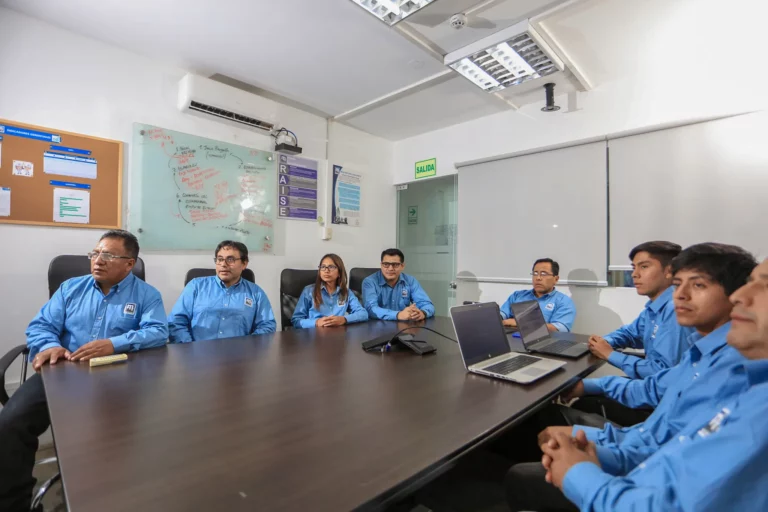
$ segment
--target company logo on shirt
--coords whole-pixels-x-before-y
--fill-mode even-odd
[[[707,425],[700,429],[697,433],[700,437],[704,438],[720,430],[720,428],[723,422],[731,413],[730,409],[724,407]]]
[[[408,290],[407,288],[403,288],[401,292],[401,295],[403,298],[407,298],[408,296]]]
[[[253,307],[253,299],[249,297],[246,297],[244,301],[245,306],[249,307]]]
[[[659,325],[655,323],[652,334],[652,339],[655,339],[657,332],[659,328]]]
[[[554,303],[548,303],[547,305],[546,303],[545,309],[549,310],[550,311],[554,310]]]
[[[338,306],[344,306],[345,304],[345,302],[340,296],[337,303]]]
[[[129,316],[135,316],[136,312],[137,305],[134,303],[126,303],[124,307],[124,309],[123,314]]]

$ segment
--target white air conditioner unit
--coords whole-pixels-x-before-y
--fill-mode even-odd
[[[179,83],[177,107],[180,111],[209,119],[213,119],[240,127],[246,126],[262,132],[271,132],[278,127],[276,120],[276,104],[270,100],[248,92],[193,74],[187,74]]]

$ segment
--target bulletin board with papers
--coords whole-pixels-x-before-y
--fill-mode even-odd
[[[106,229],[121,227],[123,142],[105,139],[7,120],[0,119],[0,223],[7,223]]]

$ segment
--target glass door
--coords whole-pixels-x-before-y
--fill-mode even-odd
[[[416,277],[433,302],[438,316],[449,316],[449,310],[454,304],[456,296],[455,288],[456,261],[458,174],[449,176],[415,182],[399,186],[398,195],[398,216],[397,247],[405,253],[406,265],[404,272]]]

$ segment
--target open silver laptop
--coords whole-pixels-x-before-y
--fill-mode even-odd
[[[465,367],[469,372],[524,384],[531,383],[565,365],[565,362],[541,358],[512,351],[504,331],[498,305],[494,303],[478,303],[453,307],[450,312]]]

